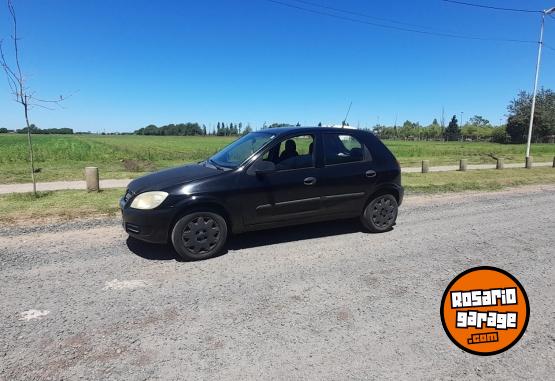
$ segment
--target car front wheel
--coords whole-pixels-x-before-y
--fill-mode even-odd
[[[175,225],[172,231],[171,237],[174,248],[181,257],[187,260],[197,260],[210,258],[219,253],[225,244],[227,237],[227,225],[225,219],[217,213],[206,211],[204,212],[201,211],[188,214],[179,219]]]
[[[398,204],[394,196],[389,194],[385,194],[378,196],[368,203],[361,217],[361,222],[369,231],[377,233],[384,232],[390,230],[395,223],[398,211]]]

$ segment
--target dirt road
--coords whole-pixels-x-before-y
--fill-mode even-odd
[[[168,248],[128,240],[115,220],[78,221],[57,226],[41,226],[30,229],[0,227],[0,379],[115,379],[124,380],[163,379],[435,379],[506,378],[549,379],[555,372],[555,270],[555,186],[540,186],[493,193],[418,197],[407,197],[394,231],[376,235],[363,233],[356,222],[339,222],[254,233],[234,238],[226,255],[202,262],[178,262]],[[507,270],[519,279],[530,298],[531,316],[527,332],[517,345],[501,355],[483,357],[466,354],[452,344],[442,330],[439,314],[440,298],[449,281],[462,271],[478,265],[491,265]]]

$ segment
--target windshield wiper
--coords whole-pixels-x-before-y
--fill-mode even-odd
[[[220,170],[224,170],[224,168],[216,163],[213,159],[210,158],[209,160],[208,158],[208,162],[212,165],[217,169]]]

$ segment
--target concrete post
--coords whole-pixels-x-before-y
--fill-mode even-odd
[[[503,169],[504,169],[504,159],[502,158],[497,158],[497,164],[496,169],[500,170]]]
[[[428,173],[429,171],[429,160],[422,160],[422,173]]]
[[[467,159],[461,159],[460,162],[460,171],[466,171],[467,169]]]
[[[90,192],[92,191],[96,191],[96,192],[100,190],[99,185],[99,176],[98,167],[86,167],[85,170],[86,189]]]
[[[531,169],[533,165],[533,160],[532,156],[528,156],[527,158],[526,156],[525,167],[526,168]]]

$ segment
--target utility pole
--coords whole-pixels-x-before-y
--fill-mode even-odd
[[[540,36],[537,60],[535,76],[534,88],[532,101],[530,121],[529,125],[528,134],[526,153],[526,160],[529,161],[531,144],[532,132],[534,117],[537,91],[541,61],[541,57],[543,45],[544,28],[545,20],[545,16],[555,13],[555,7],[548,9],[544,10],[542,14],[540,32]]]

